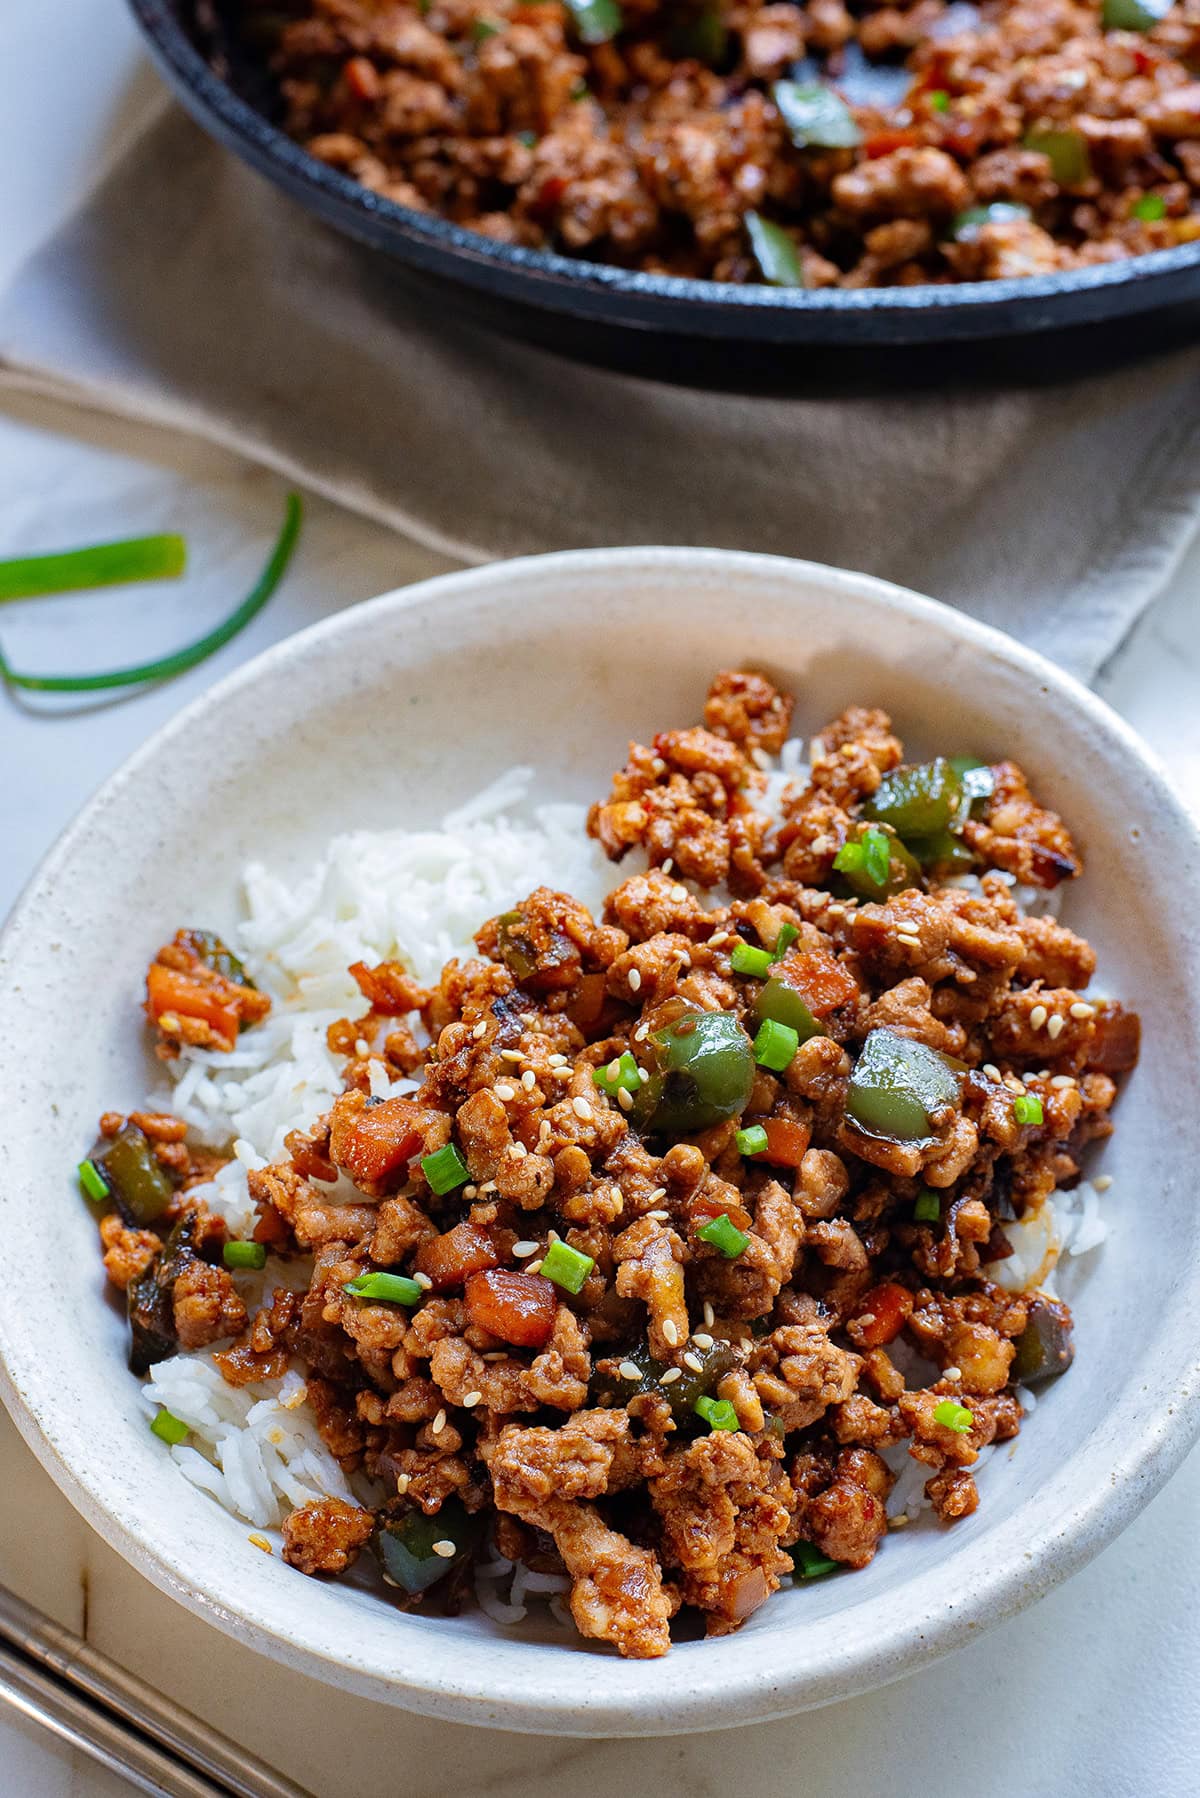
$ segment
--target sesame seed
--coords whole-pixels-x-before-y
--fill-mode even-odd
[[[639,1066],[637,1070],[639,1081],[643,1085],[648,1083],[650,1078],[649,1072],[644,1068]]]
[[[366,1040],[360,1037],[355,1041],[355,1054],[360,1059],[366,1059],[370,1054],[369,1046]]]
[[[683,1359],[684,1365],[692,1371],[696,1373],[703,1373],[703,1364],[699,1357],[690,1351],[684,1354]]]
[[[572,1101],[572,1108],[575,1114],[581,1121],[590,1122],[594,1121],[594,1114],[591,1105],[584,1097],[576,1095]]]
[[[654,1203],[666,1197],[666,1188],[662,1186],[658,1186],[653,1189],[648,1196],[651,1202]]]
[[[657,776],[661,776],[666,770],[666,762],[660,757],[656,756],[651,764],[652,771]]]
[[[943,1371],[943,1378],[953,1381],[961,1380],[962,1374],[961,1368],[956,1365],[947,1366]]]
[[[512,1049],[504,1049],[500,1051],[501,1058],[515,1063],[520,1064],[525,1058],[523,1051]]]
[[[711,936],[708,940],[708,947],[719,947],[727,943],[730,939],[730,934],[726,931],[718,931]]]
[[[521,1083],[524,1089],[528,1092],[533,1090],[536,1084],[536,1076],[532,1069],[528,1069],[521,1075]]]
[[[530,1274],[539,1274],[542,1264],[541,1258],[528,1264],[525,1271]]]
[[[919,950],[921,946],[920,938],[910,933],[902,932],[897,932],[897,941],[908,947]]]
[[[447,1414],[445,1408],[440,1408],[432,1422],[431,1431],[433,1435],[439,1435],[443,1430],[447,1420]]]
[[[495,1085],[494,1090],[495,1096],[501,1101],[507,1103],[516,1097],[515,1088],[506,1082],[500,1082]]]
[[[1071,1017],[1081,1021],[1095,1017],[1095,1007],[1084,1001],[1077,1001],[1071,1005],[1069,1009]]]
[[[705,1301],[703,1308],[703,1320],[706,1326],[710,1328],[715,1324],[715,1314],[711,1302]]]
[[[713,1338],[708,1334],[704,1332],[699,1332],[693,1334],[693,1341],[697,1347],[703,1350],[707,1350],[713,1346]]]
[[[1025,1088],[1022,1082],[1012,1075],[1008,1074],[1003,1077],[1003,1082],[1010,1092],[1018,1095],[1024,1093]]]
[[[272,1547],[269,1541],[262,1534],[253,1533],[248,1536],[248,1541],[254,1546],[263,1552],[269,1555],[273,1553]]]
[[[662,1334],[667,1343],[673,1347],[677,1345],[679,1340],[678,1327],[672,1319],[667,1318],[662,1325]]]
[[[538,1252],[539,1245],[536,1241],[528,1240],[520,1240],[513,1245],[512,1253],[515,1257],[524,1259]]]
[[[619,1088],[617,1094],[617,1101],[619,1106],[623,1111],[628,1112],[632,1109],[633,1101],[633,1096],[631,1092],[625,1088]]]
[[[1057,1040],[1065,1027],[1066,1020],[1061,1016],[1056,1015],[1050,1018],[1047,1027],[1048,1034],[1052,1040]]]
[[[1096,1191],[1101,1193],[1110,1189],[1113,1183],[1112,1177],[1106,1174],[1102,1174],[1097,1177],[1091,1182]]]
[[[672,1367],[665,1371],[660,1377],[659,1385],[667,1385],[679,1380],[682,1376],[682,1370],[676,1367]]]
[[[902,1512],[896,1514],[888,1520],[889,1528],[898,1530],[904,1528],[908,1525],[910,1520],[907,1513]]]
[[[481,1021],[473,1028],[472,1035],[475,1040],[480,1040],[486,1035],[486,1022]]]
[[[455,1544],[450,1539],[441,1539],[431,1545],[434,1553],[445,1559],[453,1558],[457,1552]]]
[[[1002,1078],[999,1068],[993,1063],[990,1062],[983,1065],[982,1071],[988,1079],[999,1082]]]
[[[1031,1011],[1029,1021],[1033,1029],[1040,1029],[1046,1022],[1048,1015],[1047,1006],[1038,1003]]]
[[[664,1222],[669,1221],[670,1214],[666,1209],[657,1208],[647,1212],[645,1215],[649,1218],[659,1222]]]
[[[463,1197],[469,1200],[475,1199],[478,1193],[478,1189],[476,1185],[472,1183],[468,1183],[463,1189]]]
[[[642,983],[642,977],[640,972],[636,967],[629,970],[628,983],[631,991],[636,992],[640,990]]]
[[[646,1023],[640,1023],[633,1033],[633,1040],[640,1042],[645,1041],[649,1033],[649,1025]]]
[[[415,1272],[413,1275],[414,1282],[420,1286],[423,1290],[428,1290],[432,1288],[432,1278],[423,1272]]]
[[[618,1370],[624,1380],[634,1382],[640,1382],[643,1376],[642,1370],[630,1360],[621,1360]]]
[[[619,1077],[621,1073],[621,1063],[619,1057],[615,1057],[610,1062],[605,1071],[605,1075],[608,1080],[615,1082]]]
[[[690,896],[688,889],[683,884],[678,884],[672,887],[670,894],[672,901],[678,904],[686,903]]]
[[[485,1351],[481,1358],[484,1362],[493,1363],[506,1360],[508,1357],[507,1351],[501,1350]]]
[[[671,873],[674,867],[674,862],[672,857],[667,857],[661,865],[661,871],[665,874]]]
[[[410,1483],[410,1475],[406,1473],[400,1473],[396,1478],[396,1488],[398,1495],[403,1496],[407,1493]]]
[[[1059,1074],[1052,1077],[1049,1082],[1050,1086],[1055,1089],[1064,1090],[1074,1086],[1075,1082],[1073,1076],[1063,1074]]]
[[[479,1390],[473,1390],[465,1395],[462,1401],[463,1408],[472,1408],[478,1405],[482,1401],[483,1395]]]
[[[523,1159],[528,1155],[528,1151],[524,1143],[518,1141],[511,1144],[509,1150],[510,1156],[514,1159]]]

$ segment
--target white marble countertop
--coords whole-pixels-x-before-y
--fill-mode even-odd
[[[579,1775],[625,1791],[782,1798],[802,1788],[823,1798],[860,1798],[886,1789],[938,1798],[970,1789],[974,1798],[1051,1798],[1087,1791],[1099,1798],[1195,1798],[1200,1731],[1200,1457],[1197,1453],[1127,1533],[1069,1585],[944,1663],[893,1688],[784,1723],[655,1742],[564,1743],[439,1725],[333,1692],[230,1643],[150,1587],[82,1524],[0,1412],[0,1580],[324,1798],[383,1784],[430,1798],[445,1793],[551,1798]],[[3,642],[29,665],[118,659],[136,642],[176,642],[202,618],[215,620],[258,557],[277,504],[278,482],[206,446],[11,395],[0,400],[0,553],[58,543],[68,516],[73,537],[183,525],[197,549],[186,595],[57,601],[53,609],[5,608]],[[437,557],[338,509],[313,501],[302,551],[283,590],[249,630],[213,662],[161,690],[72,708],[0,697],[0,916],[41,854],[94,786],[165,718],[236,662],[329,610],[445,567]],[[131,128],[154,88],[118,0],[5,0],[0,25],[0,168],[4,169],[0,282],[75,198],[101,161]],[[1188,800],[1200,807],[1200,548],[1107,669],[1100,690],[1159,749]],[[0,1711],[0,1789],[19,1798],[119,1798],[128,1788]]]

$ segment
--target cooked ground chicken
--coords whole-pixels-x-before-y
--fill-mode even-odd
[[[243,0],[237,15],[257,54],[266,48],[281,89],[285,127],[317,157],[380,194],[505,242],[639,269],[726,281],[858,287],[1016,278],[1133,256],[1200,235],[1200,84],[1191,78],[1200,52],[1200,0],[1141,8],[1108,0],[853,0],[671,0],[539,0]],[[761,220],[773,241],[760,262]]]
[[[886,713],[852,706],[812,739],[810,768],[767,814],[764,757],[781,749],[793,705],[760,674],[722,672],[711,687],[703,722],[635,745],[587,824],[614,862],[639,848],[650,860],[613,889],[599,919],[569,895],[541,887],[478,931],[477,952],[424,989],[395,963],[352,969],[368,1010],[331,1027],[329,1043],[346,1056],[346,1089],[275,1165],[249,1173],[260,1245],[296,1261],[292,1283],[249,1319],[225,1260],[225,1229],[190,1191],[214,1166],[170,1116],[107,1113],[94,1155],[118,1202],[100,1223],[106,1270],[129,1297],[138,1369],[179,1349],[222,1341],[216,1364],[233,1386],[303,1368],[319,1431],[348,1477],[375,1482],[373,1508],[325,1498],[297,1509],[284,1526],[285,1559],[308,1574],[340,1574],[370,1541],[397,1603],[456,1602],[477,1548],[565,1573],[578,1630],[634,1658],[662,1655],[681,1609],[717,1636],[738,1628],[791,1574],[867,1566],[886,1535],[897,1448],[928,1470],[925,1493],[946,1524],[974,1512],[979,1451],[1020,1429],[1018,1386],[1063,1371],[1071,1357],[1071,1316],[1057,1299],[1003,1289],[991,1276],[1012,1250],[1005,1228],[1078,1179],[1084,1145],[1109,1131],[1116,1076],[1137,1061],[1137,1015],[1084,994],[1096,961],[1090,946],[1049,916],[1025,913],[1020,881],[1047,891],[1082,872],[1078,846],[1011,761],[908,764]],[[192,1040],[183,1003],[243,1010],[253,990],[218,938],[185,931],[153,966],[182,977],[167,1043]],[[362,1038],[390,1081],[421,1067],[418,1091],[379,1100],[363,1082]],[[358,1196],[330,1193],[341,1174]]]

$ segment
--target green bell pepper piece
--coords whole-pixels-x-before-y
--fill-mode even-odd
[[[800,1043],[825,1033],[821,1024],[813,1015],[802,996],[779,975],[774,975],[756,992],[753,1008],[753,1016],[757,1025],[770,1020],[789,1027],[795,1031]]]
[[[861,132],[849,108],[839,94],[824,84],[781,80],[774,83],[770,93],[794,146],[801,149],[854,148],[861,140]]]
[[[930,1116],[948,1106],[959,1107],[961,1100],[959,1081],[940,1055],[925,1045],[886,1028],[876,1028],[868,1036],[852,1073],[846,1103],[847,1114],[867,1133],[901,1142],[927,1141],[934,1134]]]
[[[1086,140],[1077,129],[1039,129],[1026,134],[1023,140],[1023,148],[1045,154],[1050,161],[1052,179],[1059,185],[1066,187],[1078,186],[1088,180],[1092,173],[1090,154]]]
[[[702,1130],[741,1113],[747,1105],[755,1074],[753,1049],[736,1016],[720,1012],[694,1012],[685,1014],[649,1039],[646,1058],[654,1070],[649,1081],[634,1099],[633,1121],[650,1132],[679,1136]]]
[[[745,223],[752,250],[766,284],[787,287],[805,287],[802,265],[795,242],[783,228],[754,211],[745,214]]]
[[[654,1392],[666,1400],[677,1428],[695,1428],[697,1417],[695,1406],[697,1400],[711,1393],[718,1382],[735,1365],[735,1355],[729,1343],[715,1339],[710,1347],[702,1349],[689,1342],[688,1353],[701,1363],[700,1372],[685,1366],[680,1369],[680,1378],[663,1385],[662,1377],[672,1364],[655,1360],[644,1343],[624,1357],[642,1371],[638,1383],[617,1374],[597,1374],[593,1382],[595,1394],[621,1406],[637,1395]]]
[[[1030,1303],[1026,1328],[1016,1340],[1010,1377],[1013,1381],[1028,1385],[1036,1384],[1058,1376],[1070,1366],[1074,1354],[1072,1326],[1069,1311],[1060,1302],[1038,1295]]]
[[[385,1578],[411,1596],[422,1593],[438,1582],[473,1552],[482,1535],[483,1519],[466,1512],[460,1501],[451,1496],[434,1516],[427,1516],[418,1509],[407,1510],[397,1519],[388,1519],[377,1528],[373,1544]],[[453,1543],[455,1552],[452,1557],[435,1552],[434,1543]]]
[[[148,1139],[136,1125],[128,1122],[114,1138],[100,1138],[92,1149],[89,1159],[102,1174],[125,1221],[131,1227],[143,1228],[152,1223],[166,1211],[174,1196],[174,1185],[156,1157]]]
[[[1148,32],[1165,17],[1175,0],[1104,0],[1102,12],[1102,22],[1104,30],[1120,30],[1140,32]]]
[[[885,776],[873,797],[863,808],[863,816],[888,825],[903,839],[926,838],[948,829],[958,814],[962,799],[962,780],[944,757],[937,757],[933,762],[902,767]]]

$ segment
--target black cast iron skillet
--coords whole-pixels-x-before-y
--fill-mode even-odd
[[[250,59],[222,18],[227,0],[129,0],[158,68],[199,123],[311,213],[371,249],[384,252],[422,285],[435,284],[440,305],[451,299],[469,317],[568,354],[661,378],[743,386],[856,387],[963,379],[1053,379],[1200,337],[1200,242],[1096,267],[1019,280],[908,288],[810,291],[724,284],[642,273],[498,243],[430,214],[410,210],[379,196],[307,154],[280,129],[269,74]]]

